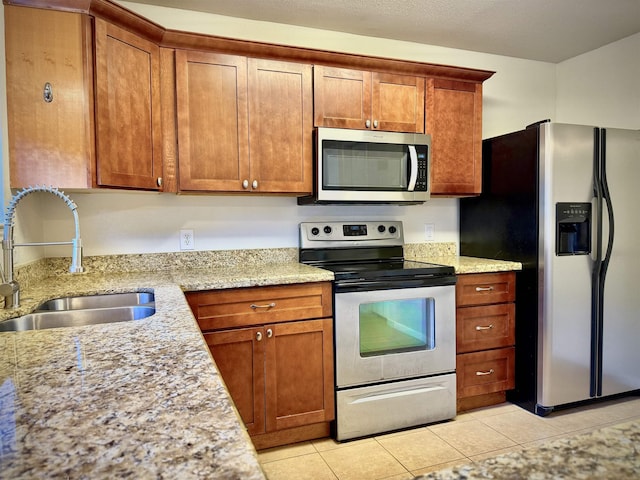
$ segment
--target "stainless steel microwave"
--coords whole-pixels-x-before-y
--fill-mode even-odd
[[[343,203],[369,203],[416,204],[426,202],[430,197],[430,171],[431,139],[429,135],[405,133],[330,128],[318,127],[315,133],[315,150],[314,195],[297,199],[299,204],[318,203],[322,204]]]

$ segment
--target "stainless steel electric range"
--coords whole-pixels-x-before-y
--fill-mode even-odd
[[[335,275],[334,290],[334,310],[336,406],[335,438],[340,441],[396,430],[453,418],[456,413],[455,338],[455,276],[453,267],[405,260],[403,226],[401,221],[369,221],[329,222],[320,221],[300,223],[300,262],[333,271]]]

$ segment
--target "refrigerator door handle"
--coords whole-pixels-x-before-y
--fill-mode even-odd
[[[594,233],[593,238],[595,242],[592,249],[593,266],[591,288],[591,323],[590,370],[590,397],[596,397],[600,388],[600,381],[602,345],[601,339],[602,299],[601,291],[602,251],[602,210],[603,196],[601,154],[600,139],[601,141],[600,129],[596,127],[593,131],[593,171],[594,205],[592,210],[594,225]]]

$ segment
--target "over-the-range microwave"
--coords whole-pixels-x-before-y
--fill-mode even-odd
[[[315,132],[315,152],[314,195],[297,198],[300,205],[312,203],[327,204],[353,203],[362,204],[420,204],[430,199],[430,172],[431,136],[423,134],[387,132],[319,127]]]

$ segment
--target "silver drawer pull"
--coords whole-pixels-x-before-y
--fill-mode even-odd
[[[490,369],[489,371],[484,372],[480,371],[476,371],[476,376],[483,376],[490,375],[494,373],[494,369]]]
[[[490,287],[477,287],[475,288],[476,292],[491,291],[493,291],[494,287],[492,286],[488,286]]]
[[[273,334],[273,332],[271,328],[270,328],[266,330],[267,338],[272,338]]]
[[[494,326],[495,325],[491,324],[487,326],[476,326],[475,329],[476,331],[489,330],[494,328]]]
[[[258,331],[257,333],[256,331],[256,339],[257,341],[261,341],[262,339],[262,332]]]
[[[250,307],[251,308],[255,310],[258,309],[267,309],[272,308],[276,306],[276,303],[274,302],[271,303],[262,305],[251,304]]]

